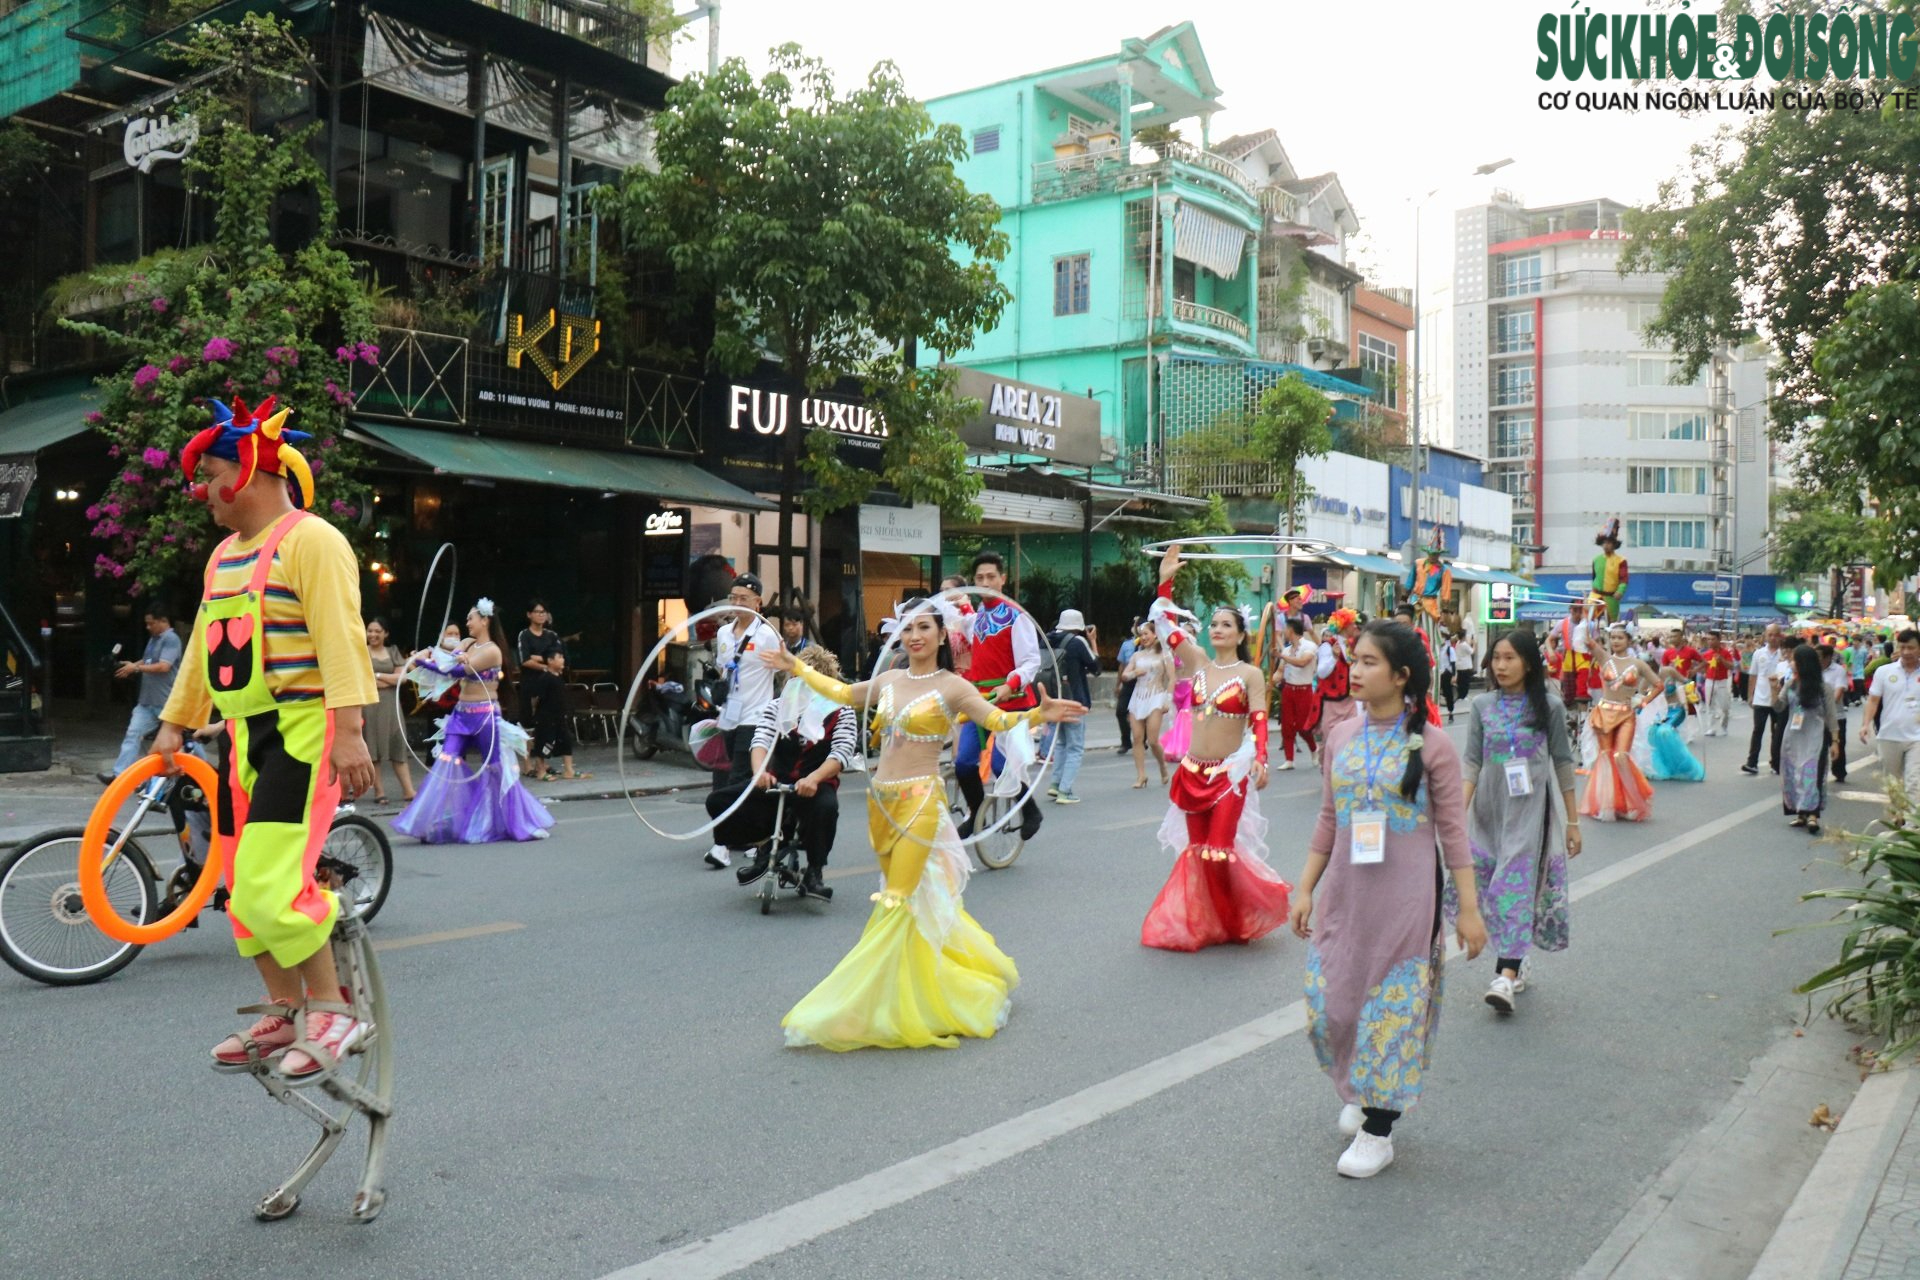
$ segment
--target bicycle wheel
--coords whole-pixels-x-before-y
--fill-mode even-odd
[[[93,925],[82,901],[77,865],[84,829],[76,827],[54,830],[23,842],[0,858],[0,959],[23,975],[48,985],[81,985],[99,981],[131,963],[142,947],[110,938]],[[157,877],[151,861],[137,841],[129,837],[111,865],[103,873],[107,897],[121,916],[136,924],[150,924],[158,915]]]
[[[373,822],[357,815],[342,815],[335,818],[321,852],[320,866],[332,871],[336,881],[331,887],[351,900],[360,919],[369,925],[381,909],[390,888],[392,872],[392,852],[386,834]],[[329,859],[337,865],[327,868]]]
[[[1024,845],[1020,821],[1016,816],[998,830],[979,839],[973,848],[982,863],[989,869],[1006,869],[1019,857]],[[989,794],[982,801],[975,827],[975,832],[986,832],[1007,815],[1013,804],[1012,798]]]

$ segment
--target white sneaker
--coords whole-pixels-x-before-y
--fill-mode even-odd
[[[1358,1179],[1372,1177],[1392,1163],[1394,1155],[1391,1137],[1369,1134],[1363,1130],[1355,1135],[1351,1144],[1337,1162],[1337,1171],[1341,1176]]]
[[[1278,769],[1284,771],[1295,769],[1296,766],[1294,760],[1284,760],[1278,765]]]
[[[1517,988],[1514,981],[1503,974],[1495,977],[1485,996],[1485,1002],[1499,1013],[1508,1014],[1514,1012]]]
[[[1513,991],[1516,995],[1527,990],[1528,986],[1527,972],[1530,967],[1530,958],[1524,958],[1516,976],[1513,980]]]
[[[1360,1132],[1364,1119],[1363,1109],[1358,1104],[1345,1104],[1340,1111],[1338,1121],[1338,1129],[1343,1136],[1352,1137]]]
[[[731,856],[729,851],[725,846],[716,844],[706,854],[704,860],[709,867],[716,869],[726,868],[731,865]]]

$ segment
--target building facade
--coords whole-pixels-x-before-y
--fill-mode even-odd
[[[1737,577],[1767,572],[1766,351],[1757,349],[1722,350],[1690,384],[1674,385],[1675,357],[1643,332],[1657,312],[1665,277],[1649,273],[1619,274],[1624,206],[1606,199],[1530,208],[1509,193],[1497,192],[1491,202],[1456,214],[1451,307],[1451,384],[1437,397],[1450,411],[1450,442],[1455,448],[1486,460],[1488,484],[1513,497],[1513,540],[1545,549],[1534,560],[1549,577],[1584,568],[1594,555],[1593,537],[1608,520],[1621,519],[1625,553],[1636,573],[1667,573],[1721,583],[1711,593],[1728,607],[1742,594]]]

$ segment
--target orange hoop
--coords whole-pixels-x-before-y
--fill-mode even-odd
[[[132,923],[118,914],[106,895],[102,862],[106,851],[107,835],[115,814],[141,784],[163,772],[164,766],[159,754],[149,754],[118,775],[97,801],[81,838],[78,873],[83,903],[91,922],[112,940],[143,946],[175,935],[205,907],[222,875],[224,858],[217,836],[210,844],[201,875],[183,902],[164,918],[146,925]],[[219,778],[212,765],[183,751],[175,754],[176,763],[204,790],[217,832]]]

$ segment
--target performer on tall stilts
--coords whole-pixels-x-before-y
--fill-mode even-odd
[[[490,599],[482,598],[465,618],[469,638],[456,652],[425,648],[409,658],[410,677],[423,685],[425,699],[431,701],[457,681],[460,699],[439,725],[437,758],[415,798],[392,822],[393,831],[431,843],[486,843],[503,840],[524,841],[546,839],[554,819],[521,781],[520,768],[529,743],[525,731],[501,715],[495,693],[511,662],[512,649]],[[470,751],[478,756],[478,769],[469,771],[464,758]]]
[[[1609,625],[1617,622],[1629,579],[1628,561],[1619,554],[1621,521],[1616,517],[1610,520],[1594,541],[1602,550],[1593,558],[1590,594],[1601,602]]]
[[[993,706],[970,683],[953,672],[947,634],[960,618],[949,602],[917,600],[908,604],[897,634],[908,664],[850,686],[800,663],[782,648],[757,651],[760,662],[800,679],[808,688],[843,707],[865,707],[871,692],[882,750],[868,790],[869,831],[883,880],[861,939],[831,972],[782,1019],[788,1046],[817,1045],[837,1052],[860,1048],[955,1047],[958,1036],[990,1037],[1005,1023],[1019,974],[1013,962],[965,910],[962,895],[971,865],[948,810],[939,768],[942,749],[960,717],[1011,742],[1010,769],[1018,755],[1033,753],[1032,729],[1039,724],[1080,719],[1086,707],[1051,697],[1040,687],[1038,705],[1016,714]]]
[[[376,776],[362,733],[363,709],[378,697],[360,616],[358,563],[345,536],[308,512],[314,490],[309,466],[291,446],[308,435],[284,429],[289,410],[275,411],[271,396],[255,410],[215,402],[215,420],[182,450],[180,463],[195,497],[206,504],[215,523],[233,530],[207,561],[203,599],[153,746],[173,774],[185,732],[204,727],[216,711],[225,724],[220,741],[218,831],[227,866],[228,911],[240,953],[253,958],[265,983],[268,1003],[240,1010],[260,1016],[247,1031],[229,1036],[211,1050],[216,1069],[246,1071],[254,1057],[277,1059],[279,1075],[292,1081],[315,1081],[375,1030],[357,1019],[344,994],[329,941],[338,912],[337,897],[315,883],[315,868],[339,798],[371,788]],[[301,510],[290,501],[288,480],[298,485]]]
[[[1632,754],[1638,712],[1646,699],[1661,692],[1658,675],[1648,664],[1628,654],[1629,635],[1624,624],[1615,623],[1607,630],[1609,652],[1598,668],[1599,682],[1589,720],[1595,752],[1580,812],[1599,821],[1643,821],[1651,815],[1653,790]]]
[[[1254,794],[1268,783],[1268,727],[1266,685],[1247,648],[1249,627],[1243,614],[1227,606],[1214,611],[1208,627],[1214,658],[1201,653],[1195,639],[1178,628],[1171,595],[1180,555],[1177,544],[1167,549],[1161,564],[1159,594],[1150,613],[1182,675],[1192,678],[1193,720],[1188,752],[1175,772],[1170,791],[1171,807],[1159,833],[1163,844],[1176,854],[1173,870],[1142,923],[1142,945],[1186,952],[1228,942],[1247,943],[1286,923],[1290,888],[1266,863],[1266,825]]]

